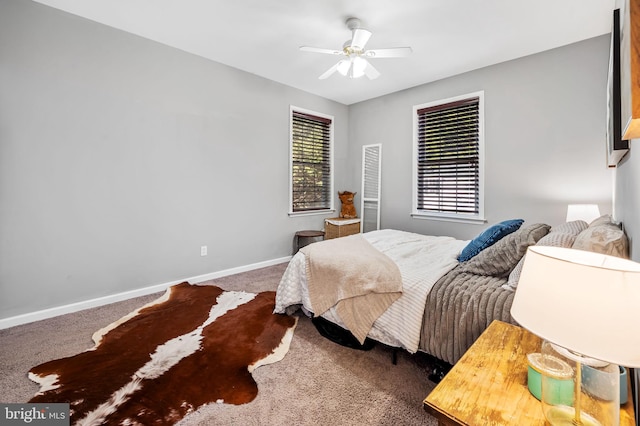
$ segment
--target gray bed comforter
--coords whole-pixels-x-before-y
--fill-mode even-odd
[[[455,364],[493,320],[515,323],[510,313],[511,306],[515,292],[506,286],[509,274],[525,254],[528,246],[532,245],[549,232],[550,226],[543,224],[533,224],[522,227],[466,262],[461,263],[437,281],[427,298],[419,349],[451,364]]]

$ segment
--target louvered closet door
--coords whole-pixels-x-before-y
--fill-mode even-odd
[[[381,152],[382,148],[381,144],[363,145],[362,164],[362,180],[361,203],[362,233],[380,229],[380,195],[381,173]]]

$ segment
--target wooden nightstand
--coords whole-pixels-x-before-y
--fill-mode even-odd
[[[493,321],[491,324],[424,401],[424,409],[439,420],[439,425],[545,425],[545,421],[539,401],[530,394],[527,385],[527,354],[540,351],[541,339],[522,328],[499,321]],[[630,396],[629,401],[621,407],[620,425],[635,426],[633,403]],[[631,396],[630,381],[627,385]]]

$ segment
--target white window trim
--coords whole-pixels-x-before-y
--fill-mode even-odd
[[[413,137],[412,180],[412,204],[411,217],[418,219],[426,219],[452,222],[475,223],[486,223],[484,212],[484,182],[485,170],[484,139],[484,91],[479,91],[446,99],[439,100],[413,106]],[[480,162],[479,167],[479,205],[478,214],[462,214],[448,213],[426,212],[417,208],[417,198],[418,190],[417,186],[418,178],[418,169],[417,165],[418,153],[418,125],[417,110],[443,104],[454,102],[475,97],[479,98],[479,158]]]
[[[334,167],[334,134],[335,120],[334,116],[307,109],[290,105],[289,114],[289,170],[288,175],[289,189],[288,206],[287,210],[290,217],[306,216],[321,215],[335,212],[334,179],[335,174]],[[319,117],[326,118],[331,120],[330,135],[330,168],[331,172],[330,179],[330,209],[325,209],[312,211],[296,212],[293,211],[293,184],[292,180],[293,174],[293,113],[294,111],[306,114],[314,115]]]

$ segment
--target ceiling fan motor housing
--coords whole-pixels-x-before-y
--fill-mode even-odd
[[[360,28],[361,22],[358,18],[352,17],[347,19],[346,24],[349,30],[354,30]]]
[[[343,51],[346,56],[350,56],[354,54],[359,56],[360,55],[364,53],[364,50],[360,47],[356,46],[352,46],[352,39],[345,41],[343,45]]]

